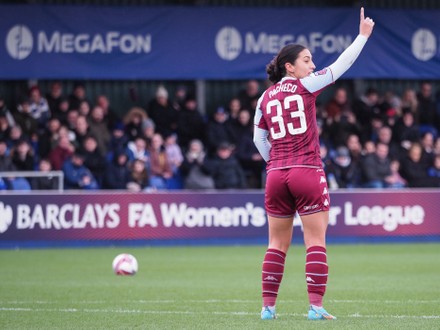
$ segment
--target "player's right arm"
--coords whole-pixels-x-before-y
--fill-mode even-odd
[[[255,145],[263,159],[267,162],[269,161],[270,155],[271,144],[269,140],[269,131],[266,126],[263,120],[263,114],[261,108],[261,103],[265,94],[264,92],[258,101],[254,118],[254,132],[253,141]]]

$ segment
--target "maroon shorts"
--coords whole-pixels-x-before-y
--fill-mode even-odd
[[[267,214],[276,217],[289,217],[294,215],[297,210],[299,215],[304,215],[314,213],[321,211],[328,211],[330,207],[330,201],[326,179],[323,169],[304,167],[293,167],[291,168],[268,171],[265,192],[265,206]]]

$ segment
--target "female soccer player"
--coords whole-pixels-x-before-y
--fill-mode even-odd
[[[352,44],[343,52],[335,62],[325,69],[314,73],[315,67],[310,50],[298,44],[287,44],[267,66],[268,79],[275,84],[265,91],[258,101],[254,121],[254,142],[260,153],[267,163],[267,179],[265,191],[265,206],[268,216],[269,242],[262,266],[262,290],[263,304],[261,319],[276,319],[275,304],[279,288],[283,275],[286,254],[291,242],[293,231],[293,216],[297,211],[300,216],[303,226],[306,255],[305,274],[310,307],[308,314],[308,320],[332,320],[337,319],[323,308],[323,298],[326,288],[328,272],[325,235],[328,224],[330,202],[325,174],[322,168],[315,104],[316,98],[325,87],[331,84],[349,69],[360,53],[373,31],[374,23],[372,19],[364,16],[364,8],[360,8],[359,34]]]

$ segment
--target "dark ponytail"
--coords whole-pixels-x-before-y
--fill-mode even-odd
[[[298,44],[288,44],[282,48],[279,52],[266,67],[266,71],[268,75],[268,78],[271,82],[276,83],[280,81],[286,74],[285,64],[290,63],[294,64],[300,52],[307,48]]]

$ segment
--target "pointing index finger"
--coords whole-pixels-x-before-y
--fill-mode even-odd
[[[364,7],[361,7],[360,12],[360,20],[363,21],[364,19]]]

